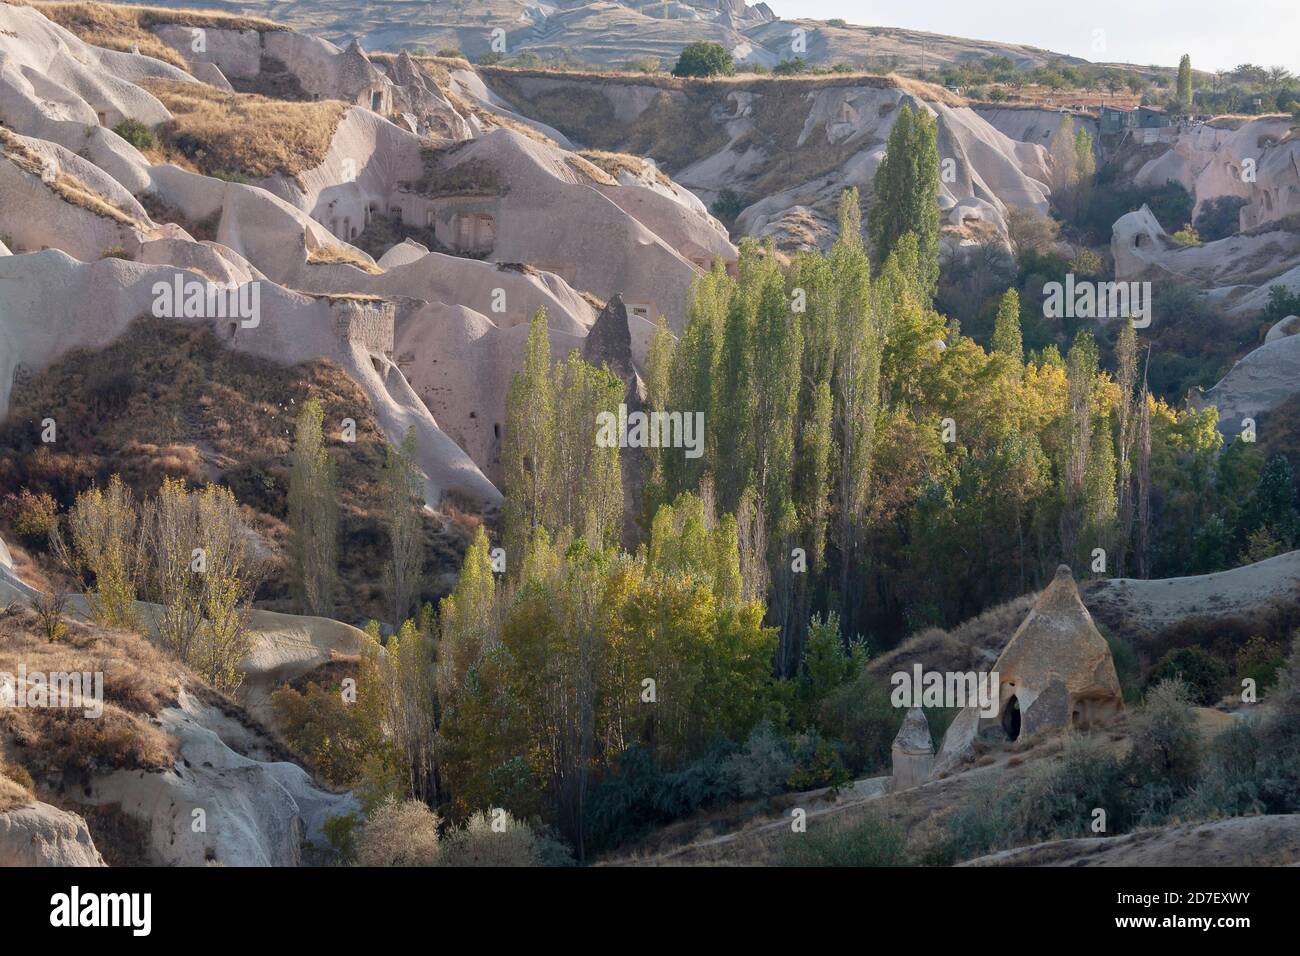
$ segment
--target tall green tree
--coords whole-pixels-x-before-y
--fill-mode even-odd
[[[395,628],[412,614],[419,595],[420,581],[423,570],[423,520],[424,494],[423,481],[416,459],[418,450],[415,430],[412,425],[398,446],[388,446],[381,481],[385,523],[389,537],[389,557],[386,570],[387,595]]]
[[[334,612],[334,595],[337,577],[338,545],[338,509],[335,471],[327,452],[323,428],[324,410],[319,400],[312,398],[305,402],[297,418],[288,499],[292,590],[299,613],[330,617]]]
[[[1190,112],[1193,104],[1193,77],[1190,54],[1183,54],[1180,60],[1177,77],[1176,96],[1176,101],[1179,107],[1185,112]]]
[[[534,532],[553,513],[554,457],[556,423],[546,310],[539,308],[531,320],[522,371],[512,379],[506,402],[506,425],[502,448],[503,489],[506,500],[504,511],[506,555],[521,555]]]
[[[999,300],[995,321],[992,342],[992,350],[1011,359],[1017,369],[1023,369],[1024,363],[1023,347],[1020,317],[1020,302],[1018,292],[1012,287],[1006,291]]]
[[[917,238],[922,291],[932,297],[938,282],[940,222],[938,203],[940,188],[940,167],[937,143],[937,121],[920,108],[915,112],[904,104],[890,132],[886,153],[873,182],[873,199],[869,220],[869,230],[876,260],[882,263],[892,254],[900,238],[909,231]]]

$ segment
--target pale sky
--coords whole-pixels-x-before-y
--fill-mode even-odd
[[[1196,69],[1221,70],[1248,62],[1267,67],[1279,65],[1300,73],[1300,0],[1087,0],[1083,2],[1060,0],[766,0],[780,17],[841,18],[853,24],[902,27],[963,37],[1021,43],[1097,61],[1176,66],[1181,55],[1188,52]],[[1100,53],[1093,48],[1096,35],[1104,39],[1105,51]]]

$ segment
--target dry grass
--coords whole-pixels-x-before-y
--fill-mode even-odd
[[[1019,597],[990,609],[950,630],[928,628],[909,637],[892,650],[871,660],[867,668],[874,674],[886,676],[895,672],[908,670],[917,662],[928,670],[949,671],[985,670],[995,660],[1026,616],[1038,597],[1037,592]]]
[[[322,164],[347,106],[340,101],[294,102],[274,100],[254,94],[226,93],[206,85],[147,79],[142,85],[160,100],[175,118],[158,129],[169,149],[193,161],[205,175],[241,175],[253,179],[282,175],[292,177]]]
[[[0,761],[0,813],[32,803],[35,798],[30,774],[20,765]]]
[[[428,198],[502,196],[508,192],[508,187],[493,164],[480,159],[470,159],[455,163],[452,159],[466,143],[448,147],[425,147],[421,151],[423,169],[419,180],[402,183],[402,188]]]
[[[0,736],[8,753],[37,779],[105,769],[164,769],[173,765],[175,757],[171,740],[149,720],[164,707],[175,703],[187,673],[142,636],[69,621],[67,634],[55,644],[42,635],[36,613],[28,609],[13,607],[0,616],[0,671],[16,674],[23,665],[30,672],[98,672],[103,674],[104,709],[101,716],[88,720],[81,706],[66,708],[7,708],[0,711]]]
[[[239,15],[205,8],[179,9],[112,3],[80,2],[46,2],[42,0],[9,0],[15,5],[33,6],[45,13],[46,8],[54,8],[64,15],[87,17],[102,15],[119,15],[146,30],[161,25],[171,25],[239,30],[287,32],[288,27],[268,19]]]
[[[104,351],[74,351],[15,391],[9,417],[0,427],[0,496],[26,487],[50,493],[65,508],[79,492],[117,472],[139,497],[155,494],[164,476],[182,478],[195,485],[216,481],[231,488],[253,527],[272,551],[268,576],[258,593],[258,607],[293,612],[284,556],[289,534],[286,522],[292,436],[296,413],[309,396],[321,400],[329,429],[349,416],[358,423],[355,444],[329,443],[338,476],[341,539],[338,619],[348,621],[383,617],[386,605],[380,575],[388,540],[381,519],[382,497],[379,482],[387,442],[360,387],[336,365],[323,360],[289,367],[223,347],[209,328],[145,317]],[[441,574],[459,569],[472,529],[453,514],[442,520],[426,520],[426,600],[437,601]],[[44,445],[26,423],[50,415],[62,424],[57,445]],[[32,560],[49,562],[33,545]]]
[[[94,190],[81,180],[63,170],[59,170],[52,179],[46,180],[46,168],[41,156],[31,149],[14,133],[0,125],[0,154],[20,168],[42,180],[54,192],[69,203],[89,211],[98,216],[141,231],[147,235],[153,233],[151,227]]]
[[[610,82],[680,91],[712,87],[720,90],[723,96],[735,91],[769,92],[774,86],[796,86],[803,92],[814,89],[842,86],[880,88],[901,88],[923,100],[954,106],[969,105],[966,99],[940,86],[894,73],[884,74],[865,72],[779,76],[760,76],[752,74],[740,74],[730,77],[690,78],[676,77],[668,73],[648,74],[633,70],[617,70],[611,69],[576,71],[561,66],[528,68],[477,65],[473,68],[485,77],[526,77],[563,78],[596,82]]]
[[[189,67],[182,56],[163,42],[143,25],[143,9],[123,6],[92,3],[54,3],[34,2],[28,4],[41,12],[46,18],[64,28],[85,42],[97,47],[122,52],[129,52],[135,47],[141,53],[187,71]]]
[[[588,184],[612,186],[617,185],[616,173],[612,174],[606,169],[580,154],[566,156],[565,161],[571,171]]]
[[[309,249],[307,253],[307,263],[317,265],[352,265],[371,275],[383,275],[383,269],[352,248],[340,245],[330,245],[314,249]]]

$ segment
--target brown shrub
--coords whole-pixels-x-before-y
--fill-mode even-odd
[[[384,617],[382,594],[374,573],[387,548],[378,483],[387,442],[360,387],[342,369],[326,360],[288,366],[224,348],[210,329],[144,316],[111,346],[99,352],[73,351],[14,392],[10,416],[0,426],[0,496],[27,487],[44,489],[64,508],[92,484],[118,473],[139,499],[156,494],[163,476],[225,484],[247,510],[245,517],[271,551],[270,567],[259,593],[259,606],[292,612],[283,554],[288,539],[287,496],[292,433],[298,409],[311,396],[321,400],[329,429],[348,416],[358,422],[357,441],[344,447],[332,442],[330,453],[338,473],[341,541],[338,618],[349,621]],[[437,583],[443,572],[458,571],[477,517],[463,505],[450,508],[445,519],[425,521],[426,589],[420,600],[436,602],[443,594]],[[31,425],[49,414],[61,423],[58,444],[44,445]],[[131,371],[105,399],[106,383],[124,369]]]
[[[98,718],[86,719],[82,707],[6,708],[0,711],[0,738],[12,742],[12,754],[28,772],[40,776],[98,769],[160,769],[172,766],[175,757],[171,740],[149,720],[165,705],[175,703],[186,672],[141,636],[70,621],[65,639],[50,644],[41,633],[36,613],[23,608],[0,618],[0,671],[15,674],[24,666],[29,673],[81,672],[104,673],[104,711]]]

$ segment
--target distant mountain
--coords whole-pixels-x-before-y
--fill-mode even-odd
[[[430,0],[205,0],[204,6],[232,13],[262,16],[343,45],[357,36],[369,50],[456,49],[476,59],[493,51],[494,30],[499,51],[510,57],[531,53],[548,60],[567,58],[597,65],[628,65],[653,60],[670,67],[685,44],[701,40],[717,41],[731,50],[737,59],[769,67],[796,56],[813,65],[843,63],[911,69],[940,66],[1001,54],[1025,69],[1053,60],[1082,61],[1033,47],[994,41],[972,40],[891,27],[851,25],[838,20],[782,19],[766,2],[750,6],[742,0],[630,0],[595,2],[580,0]],[[183,7],[188,0],[152,0],[155,6]]]

